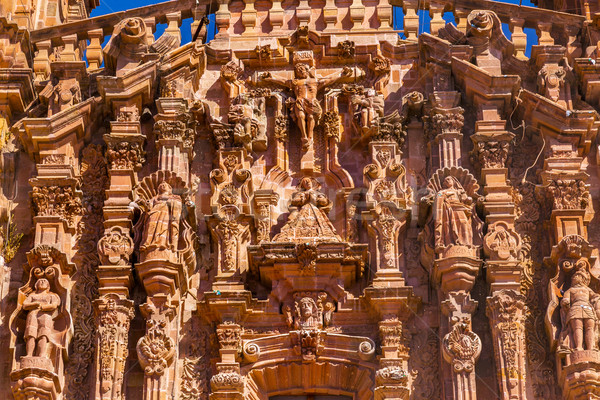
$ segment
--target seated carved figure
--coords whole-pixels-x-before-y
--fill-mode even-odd
[[[595,307],[599,303],[600,295],[597,294],[589,287],[590,279],[589,273],[584,269],[579,269],[573,275],[571,281],[571,286],[565,293],[560,303],[561,307],[563,345],[561,346],[565,349],[581,351],[584,350],[593,350],[597,348],[597,328],[598,318]],[[570,340],[567,345],[567,338]]]
[[[50,291],[50,285],[47,279],[42,278],[37,281],[35,285],[35,291],[28,295],[23,304],[23,309],[29,311],[27,315],[26,321],[24,338],[26,342],[26,351],[28,357],[48,357],[48,344],[53,336],[54,328],[54,319],[58,314],[58,308],[60,305],[60,297],[56,294]]]
[[[331,208],[333,203],[328,199],[326,195],[319,191],[320,186],[314,178],[303,177],[297,187],[297,191],[292,194],[290,205],[291,212],[287,223],[282,227],[281,232],[274,237],[274,242],[295,242],[300,243],[320,241],[341,241],[327,215]]]

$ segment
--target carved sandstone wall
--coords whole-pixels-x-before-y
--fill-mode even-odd
[[[244,1],[179,0],[94,18],[86,18],[96,3],[64,2],[60,19],[49,19],[50,2],[20,5],[1,1],[0,44],[0,396],[21,400],[156,400],[338,398],[359,400],[600,399],[600,228],[594,211],[599,202],[600,18],[596,3],[543,3],[544,9],[483,1]],[[214,11],[218,35],[206,44],[207,14]],[[182,44],[181,22],[191,18],[194,41]],[[431,14],[430,32],[419,34],[419,9]],[[528,51],[524,29],[535,28],[538,42]],[[403,32],[394,31],[392,15],[402,19]],[[167,24],[163,34],[155,38],[157,24]],[[508,24],[511,38],[504,35],[501,25]]]

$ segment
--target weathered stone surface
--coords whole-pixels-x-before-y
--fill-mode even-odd
[[[383,400],[461,399],[579,400],[600,397],[600,228],[595,213],[599,198],[600,5],[591,3],[537,1],[539,8],[492,2],[345,1],[239,1],[177,0],[89,19],[97,1],[0,1],[0,372],[0,396],[10,399],[76,400],[263,399],[269,398]],[[182,43],[181,21],[192,18],[192,43]],[[419,34],[420,12],[430,13],[430,32]],[[525,28],[536,28],[537,41],[528,55]],[[206,42],[212,28],[209,12],[215,12],[216,38]],[[395,32],[393,17],[402,18],[403,33]],[[167,24],[161,36],[154,37],[157,24]],[[511,40],[504,35],[502,23],[510,28]],[[449,11],[456,22],[445,24]]]

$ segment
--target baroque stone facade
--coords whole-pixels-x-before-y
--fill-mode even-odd
[[[600,224],[595,214],[600,194],[600,78],[600,5],[587,2],[538,0],[537,8],[492,2],[387,0],[362,1],[235,1],[176,0],[90,19],[96,1],[0,1],[0,396],[17,400],[219,400],[350,399],[357,400],[600,399]],[[191,20],[192,42],[182,43],[183,20]],[[422,31],[422,11],[431,16],[427,34]]]

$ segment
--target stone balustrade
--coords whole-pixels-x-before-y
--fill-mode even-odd
[[[200,20],[208,14],[214,12],[218,31],[216,39],[240,34],[248,37],[266,32],[276,36],[288,35],[303,24],[316,31],[333,31],[346,29],[357,34],[363,34],[376,29],[380,32],[388,27],[392,33],[392,26],[403,26],[403,34],[409,40],[415,40],[423,22],[419,15],[420,10],[428,11],[431,17],[430,30],[433,35],[444,27],[449,13],[453,15],[456,26],[464,32],[467,26],[467,15],[474,9],[493,9],[503,24],[508,24],[511,33],[515,56],[524,60],[528,38],[523,29],[535,29],[539,45],[559,45],[573,47],[585,19],[581,16],[523,6],[486,1],[461,0],[420,2],[412,0],[394,0],[366,6],[357,1],[336,5],[329,1],[320,9],[306,1],[296,8],[282,8],[283,1],[275,0],[267,8],[263,2],[245,1],[220,1],[218,6],[212,6],[206,1],[179,0],[134,9],[56,26],[31,31],[29,39],[34,50],[33,67],[38,76],[47,76],[48,60],[74,61],[85,59],[91,71],[102,66],[102,46],[120,20],[133,17],[142,17],[149,28],[149,42],[151,43],[158,24],[168,24],[167,31],[180,36],[181,20],[193,18],[192,28],[194,32]],[[393,13],[404,21],[392,21],[392,6],[401,7],[404,13]]]

